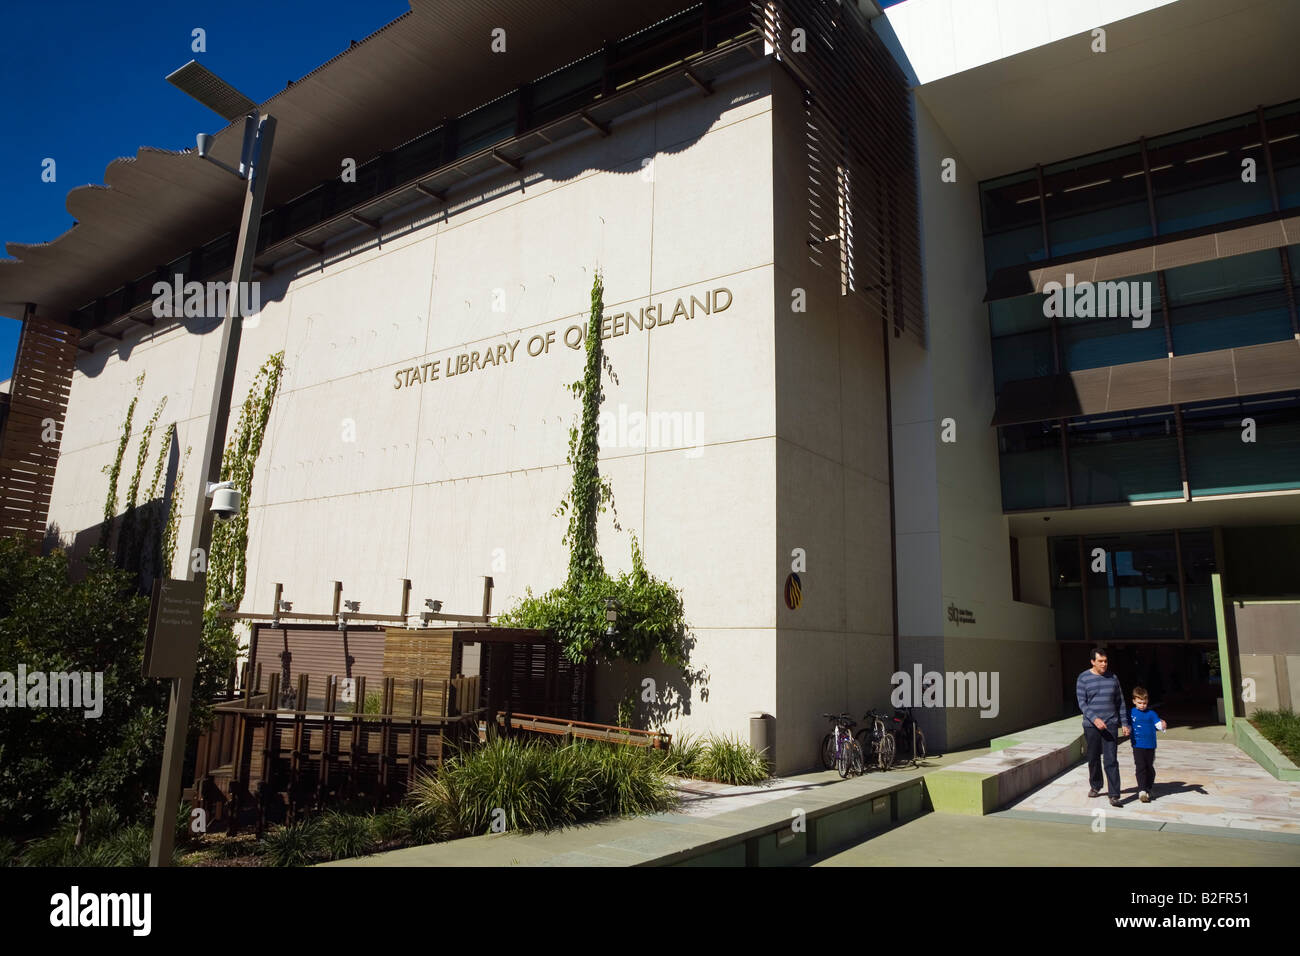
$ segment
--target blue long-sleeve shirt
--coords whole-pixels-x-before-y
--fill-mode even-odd
[[[1121,686],[1117,676],[1113,674],[1098,675],[1089,669],[1080,674],[1076,684],[1076,695],[1079,708],[1083,716],[1083,725],[1092,726],[1094,718],[1100,718],[1107,724],[1121,723],[1125,727],[1130,727],[1130,721]]]
[[[1133,747],[1141,749],[1155,749],[1157,745],[1157,732],[1156,725],[1161,719],[1155,711],[1149,707],[1144,711],[1133,706],[1131,713],[1133,732]]]

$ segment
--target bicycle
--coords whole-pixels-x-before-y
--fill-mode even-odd
[[[882,771],[890,769],[894,762],[896,746],[893,734],[887,723],[889,719],[885,715],[870,711],[864,715],[864,720],[872,720],[871,729],[865,728],[857,733],[857,742],[861,750],[871,753],[872,763]]]
[[[914,719],[911,707],[895,709],[893,733],[896,741],[896,752],[899,760],[910,762],[914,765],[927,756],[925,735]]]
[[[857,724],[850,719],[848,714],[823,714],[824,718],[836,722],[834,731],[825,735],[822,744],[822,761],[826,769],[835,769],[843,779],[853,774],[858,775],[864,772],[864,758],[862,749],[851,733],[851,728]]]

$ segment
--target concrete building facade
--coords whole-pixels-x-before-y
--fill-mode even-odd
[[[312,221],[294,191],[278,197],[259,256],[261,309],[244,323],[235,400],[268,356],[283,351],[285,367],[251,492],[246,611],[269,611],[277,582],[300,610],[326,610],[334,580],[366,611],[393,613],[402,579],[451,610],[477,611],[485,574],[495,579],[495,611],[562,582],[567,566],[557,505],[570,486],[565,447],[577,407],[564,386],[579,377],[593,271],[604,277],[605,347],[618,381],[606,383],[600,469],[613,485],[616,513],[602,517],[600,547],[611,572],[628,568],[634,531],[649,569],[681,588],[694,641],[689,680],[661,665],[601,667],[594,718],[609,721],[627,688],[655,679],[667,730],[747,734],[750,714],[773,714],[778,773],[814,765],[826,713],[888,708],[898,674],[981,674],[995,698],[917,710],[934,747],[968,744],[1067,713],[1065,685],[1084,665],[1065,644],[1056,538],[1067,535],[1294,523],[1297,481],[1252,504],[1180,500],[1134,509],[1129,500],[1021,509],[1008,501],[1005,427],[993,425],[1006,393],[992,309],[986,184],[1006,175],[1293,98],[1273,33],[1294,16],[1267,0],[1240,0],[1242,22],[1264,21],[1221,66],[1203,66],[1199,82],[1215,92],[1154,119],[1172,81],[1158,78],[1174,35],[1206,37],[1216,16],[1203,0],[1028,5],[911,0],[892,9],[803,1],[768,4],[752,26],[748,4],[660,4],[668,25],[702,21],[703,49],[682,58],[673,31],[618,84],[596,78],[574,129],[522,148],[559,59],[528,64],[529,96],[463,113],[419,172],[487,158],[454,181],[391,199],[379,218],[326,192]],[[84,549],[102,517],[105,479],[139,375],[141,411],[164,399],[181,447],[200,453],[216,359],[216,318],[129,322],[149,304],[142,290],[102,287],[96,303],[36,304],[95,343],[77,358],[48,513],[49,539]],[[836,95],[887,112],[873,97],[895,82],[908,104],[910,175],[873,183],[860,177],[851,145],[829,167],[839,211],[816,210],[828,91],[799,59],[792,34],[805,21],[815,40],[839,29],[892,54],[897,74],[850,75]],[[854,189],[919,199],[917,260],[883,219],[853,222]],[[868,234],[922,292],[925,312],[905,320],[904,281],[868,281]],[[411,13],[328,66],[335,71],[420,23],[427,4],[413,2]],[[146,253],[170,262],[167,277],[221,257],[173,240]],[[403,178],[382,165],[403,138],[380,145],[373,204]],[[628,46],[654,18],[604,24],[607,42]],[[0,271],[0,300],[28,302],[38,295],[9,274]],[[356,220],[316,237],[312,224],[361,210]],[[1260,64],[1251,83],[1233,75],[1234,56]],[[1106,27],[1114,53],[1090,53],[1095,27]],[[802,602],[784,599],[790,573],[799,574]],[[673,89],[645,85],[661,74],[683,81]],[[559,98],[548,123],[578,101]],[[1049,253],[1010,264],[1053,264]],[[1145,99],[1119,93],[1144,82]]]

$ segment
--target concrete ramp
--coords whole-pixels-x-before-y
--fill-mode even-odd
[[[925,784],[933,809],[938,812],[984,815],[995,811],[1065,771],[1084,758],[1082,720],[1075,716],[1058,722],[1030,729],[991,741],[993,753],[973,758],[925,775]]]

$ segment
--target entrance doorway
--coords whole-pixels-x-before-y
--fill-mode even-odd
[[[1210,675],[1208,655],[1216,647],[1212,642],[1164,641],[1143,641],[1099,645],[1107,651],[1110,672],[1117,675],[1130,706],[1132,690],[1136,686],[1145,686],[1150,696],[1151,706],[1172,723],[1184,726],[1200,726],[1218,723],[1216,700],[1222,695],[1218,675]],[[1079,674],[1088,668],[1092,644],[1071,641],[1060,644],[1063,680],[1063,703],[1068,713],[1077,713],[1075,683]]]

